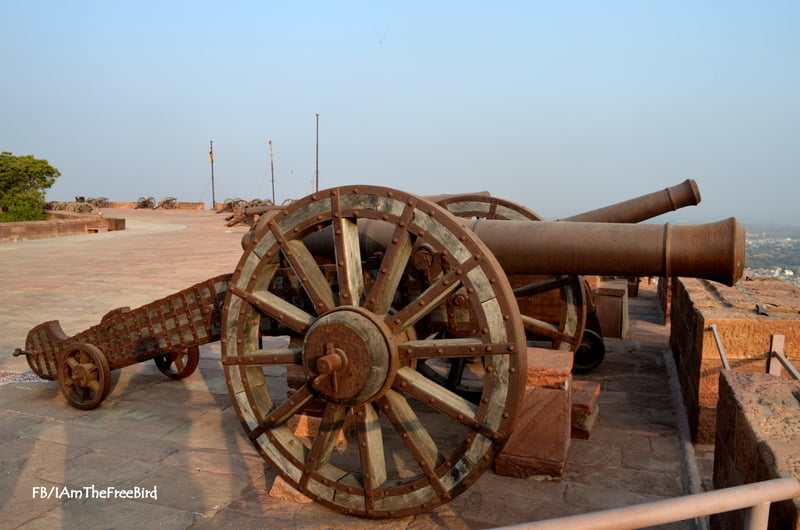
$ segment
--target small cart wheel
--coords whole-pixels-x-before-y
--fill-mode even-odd
[[[182,379],[191,375],[197,369],[199,362],[199,349],[196,345],[182,352],[173,352],[158,356],[153,359],[159,370],[164,374],[173,379]]]
[[[574,355],[573,370],[574,373],[586,373],[591,371],[598,367],[603,361],[605,353],[605,345],[601,336],[590,329],[585,329],[582,340]]]
[[[60,357],[58,375],[58,381],[62,392],[72,406],[84,410],[90,410],[98,406],[107,396],[110,390],[110,369],[105,356],[97,347],[87,343],[73,343],[68,346]]]

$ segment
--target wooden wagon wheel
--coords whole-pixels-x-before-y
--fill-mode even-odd
[[[524,386],[526,343],[513,295],[501,268],[484,244],[456,218],[427,200],[390,189],[367,186],[351,186],[322,191],[293,204],[259,228],[231,278],[222,318],[222,362],[232,400],[248,438],[284,479],[311,498],[341,512],[369,517],[395,517],[427,511],[463,492],[489,466],[512,430]],[[411,367],[417,358],[458,357],[485,357],[481,399],[476,405],[421,375]],[[416,330],[456,288],[465,290],[481,328],[477,337],[413,340]],[[440,253],[450,268],[416,297],[400,302],[399,290],[414,247],[425,243]],[[374,277],[364,278],[357,221],[360,217],[387,228],[389,236]],[[273,277],[281,263],[288,263],[309,297],[307,308],[288,303],[273,292]],[[261,319],[275,319],[293,331],[300,348],[258,349]],[[306,243],[312,238],[322,238],[334,251],[339,286],[330,286]],[[311,402],[324,408],[316,434],[305,437],[289,427]],[[284,369],[287,365],[302,365],[307,378],[301,389],[287,392]]]
[[[586,296],[582,276],[557,276],[555,277],[537,277],[531,284],[513,277],[512,282],[517,287],[514,291],[518,299],[540,296],[556,291],[560,293],[560,313],[557,325],[534,316],[524,300],[519,300],[525,329],[535,337],[546,339],[552,342],[552,349],[576,352],[581,346],[586,326]],[[501,220],[520,220],[543,221],[544,219],[536,213],[523,206],[501,198],[479,195],[467,194],[449,196],[437,203],[459,217]]]
[[[199,363],[199,348],[195,346],[181,352],[172,352],[154,357],[153,360],[160,371],[164,374],[173,379],[182,379],[190,376],[196,369]]]
[[[111,382],[110,369],[105,355],[96,347],[89,343],[71,343],[60,356],[59,361],[58,380],[61,391],[71,405],[79,409],[88,410],[95,408],[106,398],[110,390]]]
[[[458,217],[467,218],[475,218],[501,220],[529,220],[544,221],[543,217],[522,205],[500,198],[477,194],[463,194],[459,195],[450,195],[436,202]]]

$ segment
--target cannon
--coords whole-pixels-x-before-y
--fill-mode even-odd
[[[508,276],[515,293],[521,314],[525,316],[526,331],[529,338],[544,340],[554,349],[572,352],[574,356],[573,369],[576,373],[588,372],[599,366],[604,357],[605,351],[600,324],[594,309],[593,299],[582,276],[513,274]],[[563,221],[637,223],[687,206],[699,204],[701,198],[697,183],[690,178],[680,184],[655,192],[563,219]],[[491,196],[489,192],[438,195],[427,197],[458,217],[498,220],[520,220],[543,221],[543,217],[526,207],[508,200]],[[252,227],[256,223],[252,220],[281,208],[270,205],[248,205],[242,213]],[[467,389],[460,389],[461,393],[469,393]]]
[[[232,274],[214,279],[202,301],[178,304],[185,294],[174,295],[145,310],[118,310],[98,326],[114,327],[117,340],[134,344],[132,352],[152,358],[185,350],[199,341],[221,339],[223,369],[233,404],[245,434],[268,463],[290,484],[314,500],[344,513],[367,517],[396,517],[423,512],[446,502],[467,489],[489,467],[513,429],[526,378],[526,317],[520,313],[509,274],[694,276],[734,284],[744,268],[744,230],[734,219],[698,226],[649,225],[585,222],[538,222],[457,217],[433,201],[396,190],[372,186],[346,186],[319,192],[263,216],[243,241],[244,252]],[[53,337],[52,324],[32,329],[23,352],[30,359],[54,359],[60,385],[73,389],[71,403],[103,393],[103,348],[76,347],[94,339],[88,335]],[[312,413],[319,417],[317,432],[307,433],[293,428],[299,416]],[[442,369],[449,386],[417,369],[420,364]],[[158,330],[148,319],[160,312],[169,315]],[[301,385],[287,384],[290,371],[302,375]],[[163,344],[159,333],[171,333],[177,340]],[[467,396],[452,389],[467,387],[476,389]],[[186,322],[201,319],[198,332]]]
[[[573,372],[584,373],[595,369],[604,360],[605,348],[591,293],[582,276],[538,276],[527,274],[510,274],[508,278],[514,290],[521,314],[525,316],[526,331],[530,339],[545,339],[553,349],[573,352]],[[637,223],[680,208],[697,204],[702,200],[695,180],[688,179],[680,184],[655,192],[563,219],[560,221]],[[503,220],[544,220],[540,215],[519,204],[483,193],[428,197],[458,217]]]
[[[136,209],[155,209],[157,205],[156,201],[154,197],[140,197],[137,201]]]
[[[192,374],[199,363],[199,346],[220,340],[219,323],[229,275],[222,275],[197,284],[133,310],[128,307],[117,308],[103,316],[100,323],[71,337],[65,334],[58,321],[49,321],[39,324],[27,334],[25,349],[15,349],[14,356],[25,355],[29,366],[36,375],[45,380],[58,380],[61,391],[70,404],[79,409],[88,410],[95,408],[106,398],[111,387],[110,371],[152,359],[161,372],[173,379],[182,379]]]

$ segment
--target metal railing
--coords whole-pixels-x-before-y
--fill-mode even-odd
[[[793,379],[800,380],[800,372],[783,353],[785,336],[780,334],[773,334],[771,338],[770,350],[768,354],[768,362],[767,373],[772,375],[781,376],[783,368],[787,371]],[[729,370],[731,366],[728,360],[727,355],[719,335],[716,325],[712,324],[707,329],[712,332],[722,364],[724,369]]]
[[[770,356],[768,366],[768,373],[774,375],[781,376],[783,367],[795,380],[800,380],[800,373],[789,360],[785,356],[783,352],[785,339],[784,335],[772,335],[771,339]]]
[[[771,480],[632,506],[537,522],[527,523],[505,528],[539,530],[630,530],[671,523],[741,509],[748,509],[744,530],[767,530],[770,503],[785,500],[800,496],[800,480],[791,477]]]
[[[715,325],[711,324],[708,329],[712,332],[723,366],[723,368],[727,370],[731,369],[730,365],[728,361],[727,356]]]

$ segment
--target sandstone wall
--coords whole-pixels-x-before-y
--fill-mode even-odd
[[[716,420],[716,411],[719,370],[723,367],[709,326],[715,324],[731,366],[736,371],[766,372],[771,334],[785,335],[785,354],[796,366],[800,366],[800,291],[784,281],[771,278],[761,278],[741,281],[733,287],[698,279],[679,278],[672,281],[671,322],[670,343],[678,371],[683,400],[687,411],[693,440],[698,443],[713,443]]]
[[[89,233],[94,232],[121,230],[125,229],[125,219],[117,218],[108,218],[95,214],[72,214],[68,212],[48,212],[48,220],[6,223],[0,223],[0,241],[19,241]]]
[[[730,370],[723,370],[720,379],[713,477],[714,488],[718,489],[778,478],[789,477],[800,478],[800,381],[788,380],[765,374],[747,373]],[[769,528],[777,530],[800,529],[798,518],[800,499],[773,503],[770,510]],[[711,518],[711,528],[715,530],[734,528],[744,528],[744,512],[738,511],[716,515]]]

